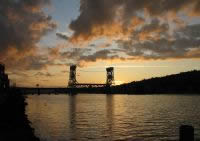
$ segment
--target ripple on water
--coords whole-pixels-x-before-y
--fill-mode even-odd
[[[109,140],[107,141],[114,140],[145,140],[149,141],[164,140],[178,140],[179,126],[182,124],[192,124],[195,128],[195,136],[200,139],[200,124],[197,117],[200,117],[200,96],[153,95],[146,95],[142,96],[132,95],[86,95],[78,95],[74,96],[64,95],[32,95],[27,97],[28,106],[26,108],[26,112],[30,121],[35,129],[36,134],[40,137],[42,141],[64,141],[79,140],[83,141],[90,140],[94,141]]]

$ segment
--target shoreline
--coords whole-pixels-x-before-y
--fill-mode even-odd
[[[34,135],[34,130],[30,125],[30,121],[29,121],[27,116],[25,113],[25,107],[27,104],[25,101],[25,97],[19,93],[16,93],[19,91],[14,90],[10,90],[7,92],[1,92],[0,101],[0,113],[1,111],[0,120],[0,140],[5,141],[39,141],[39,138]]]
[[[116,89],[112,87],[110,89],[100,88],[16,88],[20,93],[24,95],[31,94],[61,94],[59,93],[68,94],[95,94],[110,94],[133,95],[158,95],[156,94],[163,95],[169,94],[178,95],[200,95],[200,92],[198,91],[175,91],[171,90],[167,91],[150,91],[136,92],[125,90],[121,91]]]

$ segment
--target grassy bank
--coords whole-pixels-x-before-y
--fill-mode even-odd
[[[16,92],[16,90],[11,90],[8,92],[0,92],[0,140],[3,141],[39,141],[39,139],[38,138],[34,136],[34,132],[32,128],[30,127],[30,123],[27,118],[27,115],[25,115],[25,105],[26,107],[25,99],[23,96]]]

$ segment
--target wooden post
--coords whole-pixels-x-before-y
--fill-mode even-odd
[[[40,95],[40,91],[39,84],[36,84],[37,90],[38,95]]]
[[[194,141],[194,128],[192,126],[188,125],[181,125],[179,129],[179,141]]]

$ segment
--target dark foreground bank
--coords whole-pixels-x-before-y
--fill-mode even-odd
[[[11,90],[8,92],[0,92],[0,140],[3,141],[38,141],[40,140],[36,137],[35,137],[33,128],[30,127],[30,123],[27,118],[27,115],[25,115],[25,108],[26,104],[24,96],[17,94],[16,90]]]

